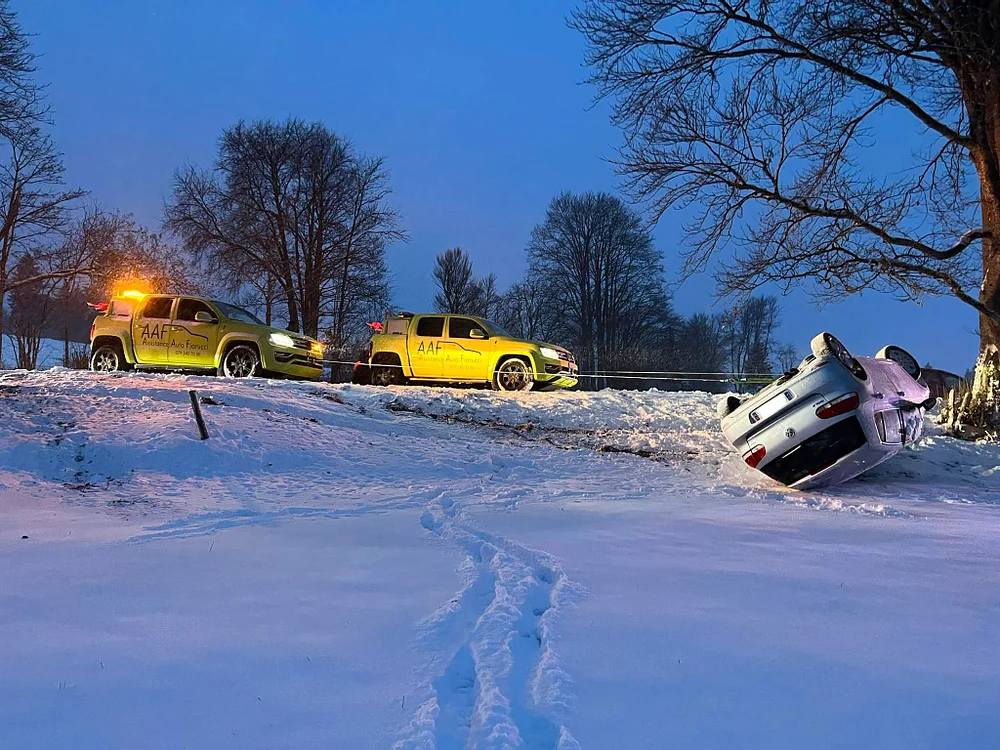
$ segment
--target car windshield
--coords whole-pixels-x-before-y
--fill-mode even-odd
[[[264,325],[266,324],[250,312],[245,309],[229,304],[213,300],[213,304],[217,306],[224,316],[234,321],[249,323],[259,325]]]

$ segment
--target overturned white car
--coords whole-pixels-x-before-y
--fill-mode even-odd
[[[830,333],[822,333],[811,341],[811,352],[800,365],[745,401],[731,394],[720,403],[719,414],[726,439],[738,450],[747,464],[783,484],[797,489],[847,481],[891,457],[921,436],[925,411],[936,403],[922,379],[919,363],[900,347],[886,346],[873,357],[855,357]]]

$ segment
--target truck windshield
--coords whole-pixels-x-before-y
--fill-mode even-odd
[[[259,325],[264,325],[266,324],[250,312],[242,308],[229,304],[213,300],[213,304],[217,306],[224,316],[231,320]]]
[[[516,338],[507,331],[501,326],[491,321],[487,321],[488,330],[495,336],[511,338]]]

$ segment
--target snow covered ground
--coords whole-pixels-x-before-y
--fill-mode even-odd
[[[21,748],[504,748],[998,748],[1000,732],[1000,447],[959,443],[935,433],[862,479],[838,488],[801,494],[773,486],[730,453],[717,428],[714,397],[704,394],[600,392],[511,395],[469,390],[366,387],[152,375],[106,375],[58,370],[0,373],[0,745]],[[203,396],[211,440],[198,441],[186,392],[193,387]]]

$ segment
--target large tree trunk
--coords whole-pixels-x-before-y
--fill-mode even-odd
[[[292,278],[290,266],[286,262],[285,274],[278,278],[280,289],[287,309],[288,323],[287,330],[298,332],[301,330],[300,325],[300,310],[298,299],[294,282]]]
[[[1000,433],[1000,324],[985,314],[980,314],[980,348],[968,411],[961,416],[962,421],[991,432],[994,436]],[[979,300],[993,311],[1000,310],[1000,201],[984,184],[983,189],[982,211],[983,227],[992,230],[993,236],[982,242],[983,280]]]
[[[273,277],[268,271],[267,276],[265,296],[265,322],[267,326],[272,326]]]
[[[982,256],[983,280],[980,292],[980,301],[991,310],[1000,312],[1000,196],[994,196],[988,184],[983,184],[981,189],[982,203],[982,224],[984,228],[992,231],[993,236],[982,240]],[[1000,347],[1000,323],[981,313],[980,321],[981,353],[991,347]]]
[[[1000,430],[1000,323],[985,314],[980,313],[980,349],[971,395],[959,419],[964,423],[996,435]],[[983,281],[980,292],[980,301],[991,310],[1000,312],[1000,195],[996,189],[997,176],[1000,164],[980,164],[982,227],[992,231],[992,236],[982,240]],[[1000,146],[1000,107],[994,104],[995,125],[990,131],[996,134],[995,145]],[[993,156],[997,155],[997,149],[993,149]]]
[[[969,120],[970,136],[975,144],[971,156],[976,169],[980,187],[981,226],[992,233],[981,241],[983,279],[978,300],[991,311],[1000,311],[1000,66],[985,72],[981,69],[957,69],[956,74],[959,78]],[[1000,323],[980,311],[980,348],[972,390],[966,391],[956,409],[944,409],[960,435],[963,426],[971,436],[979,436],[984,432],[996,434],[1000,429]]]

